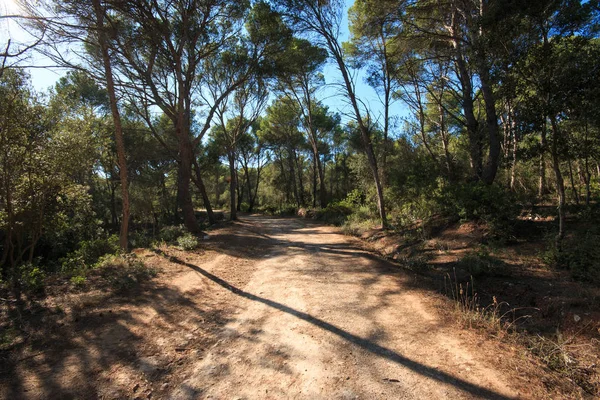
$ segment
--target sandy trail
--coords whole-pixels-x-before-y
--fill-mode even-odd
[[[283,398],[304,399],[408,399],[515,398],[519,396],[493,367],[484,361],[485,357],[442,322],[426,293],[414,288],[409,277],[395,267],[363,250],[357,240],[340,234],[338,230],[297,219],[286,219],[251,216],[234,225],[238,233],[253,237],[245,257],[233,252],[238,243],[232,243],[232,254],[217,257],[207,264],[186,264],[194,272],[180,283],[188,286],[201,283],[231,299],[237,310],[219,334],[218,341],[197,360],[191,360],[181,372],[182,382],[171,387],[167,397],[179,399],[213,398],[258,399]],[[231,281],[232,267],[252,274],[239,285]],[[231,259],[245,262],[232,265]],[[221,240],[217,234],[212,240]]]

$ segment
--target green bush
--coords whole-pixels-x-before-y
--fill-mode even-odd
[[[580,280],[600,284],[600,228],[592,228],[585,232],[581,232],[572,238],[565,239],[560,252],[553,243],[542,257],[546,264],[556,267],[569,270],[574,278]]]
[[[439,196],[439,201],[442,205],[445,212],[450,215],[455,215],[464,221],[481,221],[489,225],[491,235],[497,239],[509,239],[512,235],[514,222],[519,212],[520,208],[510,192],[497,185],[488,185],[478,182],[451,186],[444,189]]]
[[[82,275],[75,275],[70,278],[70,283],[74,285],[79,287],[84,285],[86,282],[86,277]]]
[[[188,251],[193,250],[198,247],[199,243],[197,237],[190,233],[186,233],[185,235],[181,236],[177,239],[178,245],[184,250]]]
[[[168,243],[172,243],[176,242],[179,237],[187,234],[185,229],[181,224],[176,226],[168,226],[161,229],[159,235],[160,240],[162,240]]]
[[[26,291],[34,293],[41,292],[44,287],[44,282],[46,278],[46,273],[40,267],[30,263],[28,263],[21,266],[19,271],[20,281],[21,285]]]
[[[132,247],[133,248],[147,248],[151,246],[152,242],[152,238],[144,232],[132,232],[129,236],[129,240]]]
[[[103,255],[110,254],[114,254],[120,252],[119,241],[119,237],[115,235],[111,235],[110,237],[81,242],[78,249],[70,253],[65,257],[60,260],[62,267],[62,271],[65,273],[71,273],[88,269],[94,266]]]
[[[342,202],[331,203],[323,209],[316,211],[315,218],[332,224],[339,225],[343,224],[346,220],[348,216],[352,214],[353,210],[346,204],[342,200]]]
[[[240,211],[243,212],[248,212],[250,207],[250,205],[246,202],[242,202],[240,205]]]

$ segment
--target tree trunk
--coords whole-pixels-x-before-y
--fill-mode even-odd
[[[194,181],[201,195],[208,216],[209,224],[213,225],[217,222],[211,205],[210,200],[208,195],[200,173],[200,167],[194,159],[194,164],[195,176],[196,174]]]
[[[319,175],[320,189],[320,194],[319,192],[320,200],[320,204],[321,208],[325,208],[327,205],[327,197],[325,181],[324,170],[323,166],[320,159],[319,155],[317,153],[317,170]]]
[[[516,132],[512,118],[511,119],[511,129],[513,141],[512,146],[513,144],[512,155],[512,161],[510,179],[510,191],[514,191],[515,184],[516,180],[516,169],[517,161],[518,141],[517,132]]]
[[[440,122],[439,120],[440,128],[440,133],[442,141],[443,149],[444,153],[447,176],[448,179],[451,183],[454,179],[454,174],[451,157],[449,149],[449,141],[448,134],[446,130],[445,116],[443,107],[440,103],[438,106],[438,110],[440,114]]]
[[[484,99],[486,114],[486,126],[488,131],[489,151],[487,162],[484,170],[482,174],[482,179],[485,184],[490,185],[494,182],[498,169],[499,159],[501,152],[501,146],[498,123],[498,116],[496,110],[495,100],[488,68],[482,60],[479,67],[479,73],[481,84],[481,89]]]
[[[299,189],[298,187],[299,201],[300,199],[299,207],[301,207],[305,205],[304,190],[303,173],[303,169],[301,165],[300,166],[300,161],[295,149],[292,150],[293,155],[293,159],[296,166],[296,169],[298,177]]]
[[[103,61],[106,78],[107,89],[113,122],[115,126],[115,137],[121,187],[122,197],[122,210],[123,216],[121,221],[120,238],[120,247],[125,253],[128,249],[128,228],[130,212],[128,185],[128,175],[122,126],[116,98],[112,69],[106,36],[104,29],[104,12],[101,7],[100,0],[92,0],[96,16],[96,23],[98,30],[98,39]]]
[[[571,159],[569,157],[568,162],[569,174],[571,186],[575,201],[577,205],[580,205],[580,200],[578,191],[576,187],[574,177]]]
[[[235,162],[235,158],[230,152],[228,155],[230,178],[230,185],[229,189],[230,191],[230,220],[237,220],[236,188],[236,183]]]
[[[559,230],[556,239],[556,246],[560,251],[562,248],[562,243],[565,233],[565,200],[566,198],[563,177],[560,168],[560,164],[558,152],[558,147],[559,133],[555,115],[551,116],[552,136],[552,145],[551,149],[557,189],[558,198]]]
[[[220,163],[218,164],[216,168],[215,181],[215,203],[216,207],[220,208]]]
[[[455,63],[461,87],[463,112],[466,120],[466,126],[469,145],[469,155],[474,177],[477,180],[481,180],[483,176],[483,145],[478,122],[474,112],[473,87],[470,74],[466,63],[461,45],[457,39],[453,39],[452,43],[456,53],[455,58]],[[452,37],[460,37],[454,15],[450,30]]]
[[[317,196],[317,169],[316,156],[314,152],[313,153],[313,172],[312,170],[313,179],[312,184],[313,182],[313,208],[316,208]]]
[[[379,173],[377,161],[373,148],[369,130],[365,124],[360,112],[357,99],[354,90],[345,62],[340,51],[336,51],[335,46],[329,42],[330,49],[334,55],[339,69],[342,74],[348,98],[352,106],[359,128],[363,145],[365,150],[376,188],[378,203],[378,208],[382,229],[387,228],[387,220],[383,190]]]
[[[545,115],[543,119],[540,146],[541,150],[538,171],[539,171],[538,196],[541,200],[546,192],[546,169],[545,154],[547,146],[547,142],[546,138],[547,134],[546,117]]]

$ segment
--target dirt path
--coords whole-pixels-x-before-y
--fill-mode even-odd
[[[307,223],[297,219],[273,219],[250,216],[239,227],[254,234],[254,274],[244,287],[235,286],[199,266],[190,266],[205,279],[211,280],[216,290],[224,290],[235,295],[243,308],[225,327],[217,344],[200,360],[190,365],[189,377],[171,392],[169,397],[181,399],[206,398],[242,398],[371,399],[512,398],[518,396],[493,368],[478,361],[476,349],[470,348],[441,325],[436,313],[422,293],[412,289],[408,277],[394,272],[395,268],[362,250],[355,240],[339,234],[336,229]],[[232,267],[219,264],[219,269]]]
[[[450,324],[445,323],[428,292],[416,289],[413,278],[361,248],[360,241],[340,234],[337,229],[304,220],[247,216],[240,221],[216,230],[197,252],[185,252],[171,248],[139,252],[147,264],[161,269],[159,277],[136,292],[117,296],[103,291],[50,297],[38,312],[40,330],[8,355],[0,354],[0,398],[15,399],[75,398],[250,399],[411,399],[511,398],[526,397],[510,386],[512,381],[492,365],[501,355],[490,355],[488,347],[478,346]]]

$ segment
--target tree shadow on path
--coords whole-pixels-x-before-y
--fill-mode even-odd
[[[159,250],[155,250],[156,253],[167,258],[172,262],[187,266],[225,289],[239,296],[289,314],[331,333],[377,356],[403,366],[417,373],[435,380],[452,385],[460,390],[482,398],[503,400],[511,398],[491,390],[469,382],[420,363],[404,356],[390,349],[350,333],[330,323],[306,313],[277,302],[249,293],[230,284],[226,281],[199,267],[164,253]]]

